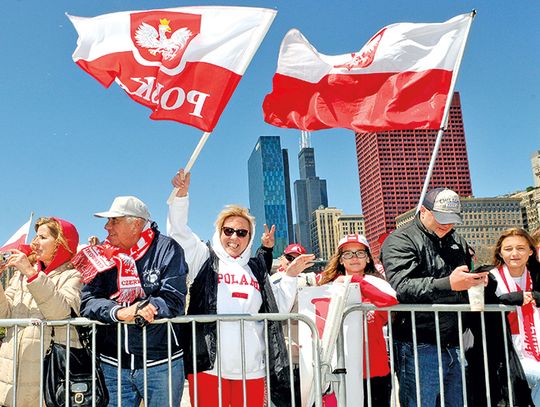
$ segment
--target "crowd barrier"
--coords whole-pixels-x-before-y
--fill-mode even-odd
[[[313,405],[319,407],[323,406],[323,384],[332,383],[339,407],[350,405],[360,405],[356,402],[347,405],[346,388],[345,347],[343,322],[347,316],[358,313],[364,329],[367,329],[369,311],[377,310],[387,312],[390,322],[394,311],[410,312],[414,327],[415,315],[419,312],[433,312],[435,317],[439,368],[439,383],[442,383],[441,350],[439,323],[439,312],[455,312],[458,316],[459,329],[463,332],[463,314],[470,311],[469,305],[399,305],[387,308],[379,308],[366,304],[357,304],[346,307],[344,312],[336,342],[335,353],[330,366],[325,366],[319,355],[323,354],[316,324],[309,318],[300,314],[217,315],[187,316],[153,322],[168,325],[169,383],[168,393],[169,397],[169,406],[172,406],[171,383],[170,377],[171,367],[171,349],[172,333],[171,324],[176,323],[183,324],[210,323],[217,323],[217,334],[219,339],[221,323],[238,322],[242,333],[246,321],[258,321],[264,324],[265,344],[268,348],[268,321],[282,321],[285,336],[289,338],[293,337],[293,325],[298,324],[305,324],[311,332],[312,344],[313,387],[314,391]],[[91,347],[95,356],[96,326],[101,323],[83,318],[75,318],[70,320],[50,321],[31,319],[0,319],[0,327],[18,329],[30,325],[39,326],[41,334],[40,341],[40,355],[42,361],[49,344],[44,342],[44,326],[92,326]],[[482,344],[484,351],[484,371],[489,371],[489,362],[487,352],[487,343],[484,313],[489,312],[500,313],[503,329],[506,329],[506,312],[515,310],[515,307],[499,305],[486,305],[483,312],[479,312],[482,329]],[[464,406],[468,406],[467,397],[465,347],[462,335],[459,344]],[[297,362],[292,359],[292,341],[288,340],[287,344],[289,355],[291,393],[290,398],[290,406],[297,407],[293,369]],[[388,324],[386,339],[391,371],[395,370],[394,339],[392,325]],[[417,332],[413,327],[412,332],[416,377],[419,375]],[[392,379],[391,405],[399,407],[397,381]],[[245,344],[242,340],[241,346],[243,394],[246,394],[245,379]],[[18,354],[14,351],[13,355],[14,365],[13,373],[15,389],[17,385]],[[270,395],[269,364],[267,355],[266,366],[266,392]],[[491,406],[489,381],[486,374],[485,379],[487,405]],[[145,365],[144,372],[144,405],[148,405],[146,384],[147,370]],[[146,328],[143,328],[143,358],[146,363]],[[444,387],[440,385],[440,405],[445,406]],[[372,406],[370,387],[368,382],[366,398],[368,406]],[[509,392],[508,406],[514,406],[513,393]],[[506,368],[509,372],[509,352],[505,351]],[[66,329],[66,343],[70,343],[71,329]],[[416,397],[420,400],[420,386],[416,380]],[[18,348],[19,335],[14,335],[14,349]],[[118,389],[121,389],[120,367],[118,367]],[[365,354],[369,378],[369,351]],[[119,336],[116,350],[120,353],[122,348]],[[17,406],[16,393],[14,390],[12,404]],[[217,355],[221,354],[222,350],[217,339]],[[40,394],[43,394],[43,380],[40,380]],[[192,405],[199,406],[198,399],[191,400]],[[218,375],[221,379],[220,362],[217,366]],[[40,370],[40,377],[43,377],[43,363]],[[119,393],[117,405],[122,405]],[[508,345],[505,334],[504,338],[506,350]],[[512,388],[508,374],[508,388]],[[193,328],[192,344],[196,334]],[[368,336],[364,335],[364,341],[369,342]],[[118,330],[122,329],[123,324],[119,323]],[[99,362],[94,356],[93,364]],[[69,382],[68,371],[65,380]],[[45,404],[41,400],[40,407]]]

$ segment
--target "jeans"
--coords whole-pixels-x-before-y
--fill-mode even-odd
[[[433,407],[440,406],[439,365],[436,345],[418,343],[419,382],[420,394],[422,407]],[[399,383],[399,397],[401,407],[417,407],[416,392],[416,381],[413,344],[409,342],[396,342],[396,353],[398,360],[397,372]],[[444,395],[444,407],[463,407],[463,391],[461,373],[461,367],[459,359],[459,347],[441,347],[441,354],[443,373]]]
[[[520,361],[522,365],[528,384],[531,390],[531,396],[535,406],[540,407],[540,363],[534,360],[527,358],[521,358]]]
[[[164,363],[156,366],[147,368],[147,387],[148,407],[163,407],[170,406],[179,407],[184,385],[184,373],[183,358],[179,358],[172,361],[171,377],[172,383],[172,403],[169,404],[168,390],[169,386],[168,380],[169,376],[168,363]],[[121,371],[121,402],[122,407],[138,407],[144,398],[144,371],[142,368],[133,370],[124,368]],[[117,378],[118,372],[117,367],[105,363],[101,363],[107,388],[109,393],[109,407],[114,407],[118,406],[118,383]]]

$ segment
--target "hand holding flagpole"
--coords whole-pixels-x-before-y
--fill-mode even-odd
[[[184,170],[184,174],[190,171],[194,163],[198,157],[210,134],[210,132],[205,132],[201,138],[198,144],[192,154]],[[180,188],[173,188],[173,190],[169,196],[167,200],[168,205],[172,204],[173,201],[179,189]]]

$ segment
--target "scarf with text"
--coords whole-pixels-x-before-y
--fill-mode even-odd
[[[137,299],[145,296],[141,283],[136,265],[136,261],[142,258],[148,250],[155,236],[155,233],[148,222],[144,228],[139,239],[135,245],[129,249],[125,250],[111,244],[107,240],[101,245],[92,245],[84,248],[71,260],[74,266],[81,273],[83,283],[87,284],[95,278],[97,274],[116,267],[118,271],[118,276],[117,283],[118,291],[111,295],[110,299],[116,300],[119,303],[126,303],[131,304]]]
[[[513,335],[518,335],[522,336],[524,342],[526,354],[537,361],[540,361],[540,346],[538,340],[537,332],[540,332],[540,317],[539,312],[534,303],[530,303],[517,307],[517,312],[511,312],[508,317]],[[522,281],[523,289],[518,285],[510,274],[508,269],[505,264],[497,269],[504,285],[500,288],[507,293],[514,292],[519,292],[523,291],[528,292],[532,292],[532,282],[530,272],[526,269],[522,277]]]

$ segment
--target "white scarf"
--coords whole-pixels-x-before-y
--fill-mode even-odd
[[[524,306],[518,306],[516,312],[511,312],[508,317],[512,331],[512,335],[518,335],[522,344],[523,342],[522,356],[533,360],[540,361],[540,346],[537,332],[540,332],[540,311],[532,302]],[[530,276],[530,272],[526,269],[521,278],[520,283],[523,288],[515,282],[506,265],[500,267],[492,270],[492,274],[496,277],[499,289],[504,293],[517,292],[523,291],[528,292],[532,292],[532,281]],[[516,331],[516,325],[520,329]],[[515,320],[517,315],[517,324]]]

